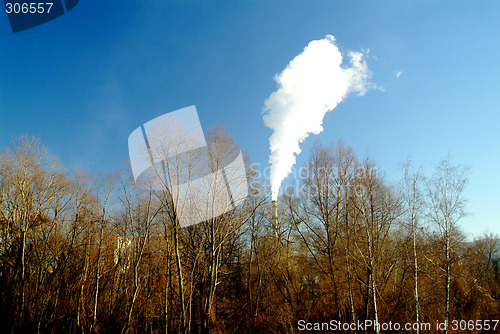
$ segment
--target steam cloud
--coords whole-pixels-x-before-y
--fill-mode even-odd
[[[301,150],[299,145],[310,133],[317,134],[323,131],[322,123],[325,114],[336,107],[348,94],[353,92],[363,96],[369,89],[375,86],[369,82],[371,74],[361,52],[348,52],[347,57],[350,64],[346,67],[342,66],[343,58],[341,53],[335,44],[335,37],[329,34],[324,39],[311,41],[300,54],[293,59],[282,72],[276,75],[274,79],[278,83],[278,88],[265,102],[263,119],[266,126],[272,129],[273,133],[269,139],[271,153],[269,161],[271,165],[271,185],[272,199],[276,200],[282,182],[290,172],[296,161],[296,155],[300,154]]]

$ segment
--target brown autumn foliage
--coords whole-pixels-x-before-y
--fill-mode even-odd
[[[136,188],[127,172],[106,177],[89,175],[82,171],[66,172],[49,156],[36,138],[20,137],[0,153],[0,321],[4,333],[297,333],[299,320],[322,323],[337,320],[348,323],[369,320],[398,323],[449,321],[500,319],[500,238],[490,234],[469,243],[460,230],[459,220],[467,214],[462,192],[467,182],[467,170],[448,159],[441,163],[432,177],[426,178],[407,167],[405,183],[389,184],[371,159],[360,161],[352,150],[342,144],[325,146],[319,143],[314,146],[304,175],[293,192],[280,197],[278,225],[270,218],[270,199],[262,195],[255,169],[248,168],[252,194],[242,206],[221,216],[187,228],[180,227],[168,194]],[[211,136],[212,141],[231,142],[229,135],[217,132]],[[449,325],[448,333],[485,333],[478,329],[454,331]],[[363,331],[345,330],[346,333],[377,332],[372,328]],[[427,333],[441,332],[432,327]]]

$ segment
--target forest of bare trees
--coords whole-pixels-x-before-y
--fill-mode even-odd
[[[196,225],[181,228],[174,206],[175,199],[167,192],[138,188],[128,171],[105,176],[92,175],[80,170],[68,172],[53,158],[36,138],[25,136],[14,139],[11,147],[0,150],[0,323],[4,333],[293,333],[299,331],[298,322],[323,323],[332,320],[351,323],[369,319],[379,323],[425,323],[448,322],[448,333],[494,333],[476,328],[456,331],[450,326],[453,320],[500,320],[500,239],[497,235],[487,234],[470,241],[460,229],[461,219],[468,214],[464,192],[468,179],[468,169],[447,158],[438,164],[429,176],[409,161],[401,165],[401,181],[392,183],[385,179],[379,167],[369,158],[360,159],[351,148],[341,143],[326,145],[317,142],[311,150],[306,170],[295,184],[297,188],[280,196],[278,221],[271,220],[271,199],[264,195],[264,183],[248,162],[247,173],[251,195],[236,209]],[[232,146],[231,136],[217,131],[209,140]],[[413,328],[412,333],[444,333],[433,328]],[[363,331],[369,333],[392,332],[375,327]],[[212,159],[223,159],[224,154],[213,154]],[[347,329],[345,333],[364,332]],[[211,166],[219,168],[216,160]]]

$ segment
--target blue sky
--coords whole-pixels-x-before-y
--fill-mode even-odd
[[[500,4],[496,1],[304,1],[147,1],[82,0],[74,9],[61,17],[38,27],[14,34],[10,30],[6,13],[0,15],[0,148],[9,145],[12,137],[24,133],[35,135],[69,168],[81,167],[94,172],[110,172],[128,163],[127,138],[135,128],[159,115],[195,104],[205,130],[217,124],[226,126],[253,161],[265,168],[269,156],[268,141],[271,131],[264,126],[261,114],[265,99],[277,88],[272,78],[312,40],[334,35],[342,52],[370,50],[367,62],[375,83],[386,91],[371,91],[362,97],[350,96],[324,118],[324,133],[308,138],[302,145],[303,153],[298,159],[299,167],[308,158],[310,147],[317,137],[325,143],[341,139],[362,157],[367,154],[385,171],[388,182],[396,182],[401,175],[398,165],[409,156],[429,174],[436,163],[450,152],[458,163],[471,166],[470,182],[466,192],[472,214],[461,223],[467,233],[480,234],[486,231],[500,232],[500,220],[498,213],[500,181],[499,127],[500,121],[500,67],[495,63],[500,56]]]

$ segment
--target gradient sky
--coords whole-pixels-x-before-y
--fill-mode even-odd
[[[409,157],[429,175],[438,161],[451,153],[457,163],[471,167],[470,182],[465,195],[469,199],[468,208],[472,215],[461,222],[464,231],[475,236],[489,230],[500,234],[500,219],[498,213],[500,181],[500,112],[500,68],[496,63],[500,57],[500,1],[305,1],[200,1],[80,0],[79,4],[64,16],[32,29],[12,34],[6,13],[0,14],[0,148],[9,145],[13,136],[24,134],[36,135],[67,168],[81,167],[94,172],[110,172],[128,163],[127,138],[135,128],[159,115],[195,104],[205,131],[217,124],[226,127],[254,162],[267,166],[270,130],[264,126],[261,115],[265,100],[277,87],[272,78],[312,40],[334,35],[342,52],[354,51],[369,52],[367,62],[375,83],[385,91],[371,91],[362,97],[350,96],[324,118],[324,133],[309,137],[302,146],[304,152],[298,159],[298,166],[303,165],[316,138],[325,143],[341,139],[361,157],[368,154],[384,172],[387,182],[396,182],[402,175],[398,165]]]

